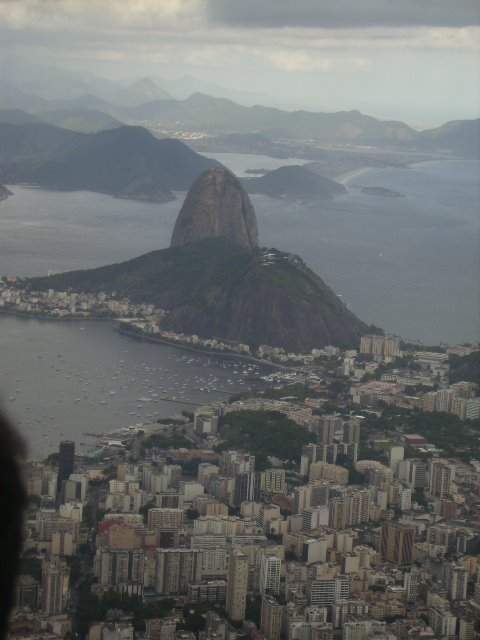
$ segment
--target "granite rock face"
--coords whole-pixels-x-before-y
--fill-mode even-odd
[[[216,237],[223,238],[237,245],[250,250],[258,246],[258,231],[255,212],[246,191],[234,175],[226,169],[220,168],[214,168],[203,173],[195,182],[190,189],[177,219],[174,229],[171,242],[172,247],[180,246],[208,238]]]

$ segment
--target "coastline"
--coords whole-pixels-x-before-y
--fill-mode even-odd
[[[194,347],[194,346],[167,340],[163,338],[146,335],[129,331],[122,328],[121,324],[117,324],[116,331],[122,334],[135,338],[139,340],[153,343],[157,343],[179,348],[190,352],[199,353],[212,357],[233,358],[277,369],[297,370],[296,368],[267,361],[247,355],[227,352],[215,351],[211,351]]]
[[[274,363],[250,356],[242,354],[201,349],[193,346],[157,337],[142,334],[127,330],[122,328],[122,323],[118,322],[119,319],[115,317],[99,318],[80,318],[50,317],[38,316],[31,314],[0,309],[0,315],[15,317],[34,320],[42,322],[59,321],[65,322],[74,321],[72,322],[85,321],[90,322],[95,321],[116,323],[114,330],[123,335],[147,342],[161,344],[213,357],[229,358],[233,358],[281,370],[298,370],[300,368]]]
[[[94,321],[116,321],[119,319],[115,317],[63,317],[47,316],[37,315],[26,312],[12,311],[4,309],[0,309],[0,315],[5,315],[24,318],[27,319],[32,319],[42,321],[61,321],[66,322],[71,321],[76,322],[81,321],[85,321],[89,322]]]
[[[333,178],[336,182],[345,186],[348,186],[349,181],[353,178],[363,174],[373,168],[373,167],[366,166],[366,167],[357,168]]]

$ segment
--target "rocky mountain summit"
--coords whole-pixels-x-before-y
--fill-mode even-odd
[[[197,179],[190,189],[177,219],[174,229],[171,242],[171,247],[180,246],[203,239],[215,237],[223,238],[247,249],[252,249],[258,246],[258,231],[255,213],[247,193],[238,180],[231,172],[223,168],[215,168],[206,171]]]

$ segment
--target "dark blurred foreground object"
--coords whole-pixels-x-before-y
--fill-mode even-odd
[[[0,412],[0,639],[5,638],[7,631],[8,615],[13,604],[15,581],[18,569],[22,544],[22,532],[23,512],[26,505],[26,494],[21,477],[20,466],[24,451],[24,447],[21,440],[4,416]]]

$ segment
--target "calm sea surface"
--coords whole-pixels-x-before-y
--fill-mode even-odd
[[[219,400],[224,401],[233,393],[264,384],[258,376],[266,371],[243,361],[225,358],[216,358],[171,347],[138,341],[115,332],[112,322],[43,321],[0,316],[0,349],[1,355],[0,384],[2,404],[27,439],[31,456],[42,456],[55,451],[61,438],[76,440],[77,448],[90,449],[95,440],[83,433],[105,433],[116,428],[176,415],[183,410],[193,412],[194,406]]]
[[[480,199],[479,162],[429,162],[402,169],[368,170],[347,180],[349,193],[331,202],[288,203],[261,196],[252,196],[258,219],[261,244],[298,253],[341,297],[360,318],[406,338],[436,343],[478,340],[480,325],[480,230],[478,210]],[[195,382],[195,376],[216,380],[211,385],[218,390],[244,389],[244,375],[234,375],[224,362],[221,366],[171,348],[137,342],[114,332],[108,323],[50,323],[0,317],[0,386],[8,409],[28,431],[33,453],[51,451],[58,439],[87,431],[102,431],[143,420],[146,414],[165,416],[186,408],[172,403],[155,402],[141,376],[154,379],[157,393],[202,402],[213,399],[215,392],[192,391],[206,386]],[[14,196],[0,203],[0,274],[30,275],[96,266],[120,261],[169,245],[171,233],[185,194],[177,193],[177,201],[161,205],[132,202],[86,192],[62,193],[12,186]],[[273,168],[271,157],[216,154],[219,159],[241,176],[247,168]],[[406,195],[402,198],[390,198],[361,194],[359,186],[382,186]],[[55,438],[42,430],[49,423],[53,434],[66,434]],[[149,402],[138,402],[139,397],[151,397]],[[121,376],[131,382],[120,385]],[[272,160],[284,164],[297,162]],[[170,388],[163,393],[168,379]]]

